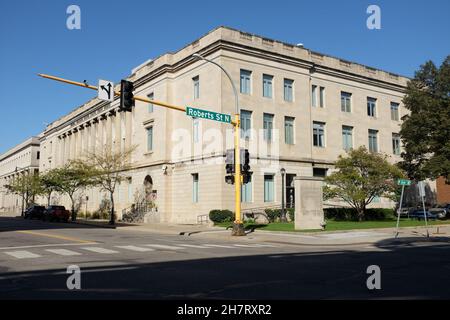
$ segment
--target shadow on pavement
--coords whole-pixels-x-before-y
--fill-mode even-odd
[[[114,266],[91,267],[84,268],[81,264],[81,290],[69,291],[66,287],[67,275],[64,270],[49,270],[24,273],[4,273],[0,275],[0,299],[180,299],[275,299],[280,300],[307,299],[450,299],[450,245],[447,238],[423,247],[419,241],[405,241],[396,245],[381,242],[377,244],[378,249],[370,251],[347,250],[261,255],[228,257],[136,264],[118,260]],[[368,278],[367,269],[370,265],[378,265],[381,270],[381,290],[368,290],[366,284]]]
[[[46,222],[39,220],[31,220],[25,219],[21,217],[0,217],[0,232],[7,232],[27,230],[32,230],[55,229],[68,229],[91,228],[101,228],[100,226],[88,225],[73,223]]]

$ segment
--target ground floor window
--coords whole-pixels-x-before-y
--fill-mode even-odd
[[[272,174],[266,174],[268,175],[264,175],[264,202],[273,202],[274,200],[274,175]]]
[[[199,197],[199,176],[196,172],[195,174],[192,174],[193,183],[192,186],[192,200],[194,203],[198,203]]]
[[[252,201],[252,182],[249,182],[249,183],[242,185],[241,192],[241,201],[247,203],[253,202]]]

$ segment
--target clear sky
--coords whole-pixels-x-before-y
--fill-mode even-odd
[[[85,79],[96,85],[99,78],[117,81],[130,74],[132,68],[147,60],[169,51],[176,51],[218,26],[223,25],[294,44],[303,43],[306,48],[407,76],[412,76],[417,68],[428,59],[440,64],[450,52],[450,0],[415,1],[411,0],[368,1],[362,0],[321,1],[301,0],[268,1],[264,0],[200,0],[192,1],[125,0],[50,0],[32,1],[16,0],[12,1],[0,0],[0,124],[0,154],[31,136],[39,134],[45,126],[96,95],[94,91],[61,84],[37,77],[36,73],[46,73],[81,81]],[[81,30],[69,30],[66,26],[67,15],[66,10],[71,3],[81,7]],[[366,10],[371,3],[381,7],[381,30],[369,30],[366,26],[367,15]]]

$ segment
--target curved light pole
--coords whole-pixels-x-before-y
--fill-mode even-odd
[[[235,220],[233,226],[233,230],[232,235],[237,236],[245,236],[245,232],[242,220],[241,213],[241,182],[242,180],[240,168],[240,112],[239,107],[238,94],[236,88],[232,79],[230,75],[222,66],[217,63],[198,54],[193,54],[193,57],[210,63],[215,65],[221,69],[226,75],[230,81],[232,86],[235,98],[235,144],[235,209]]]

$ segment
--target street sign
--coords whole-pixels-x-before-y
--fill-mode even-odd
[[[108,101],[112,102],[114,99],[114,83],[110,81],[104,80],[99,80],[98,91],[98,98],[101,100]]]
[[[231,115],[224,114],[211,111],[198,109],[190,107],[186,107],[186,113],[187,115],[195,118],[199,118],[211,120],[221,122],[227,123],[231,123],[232,119]]]
[[[412,180],[403,179],[399,179],[397,182],[398,185],[403,186],[410,186],[412,182],[410,181]]]
[[[425,189],[425,183],[424,181],[420,181],[418,184],[419,192],[420,197],[424,198],[426,196]]]

